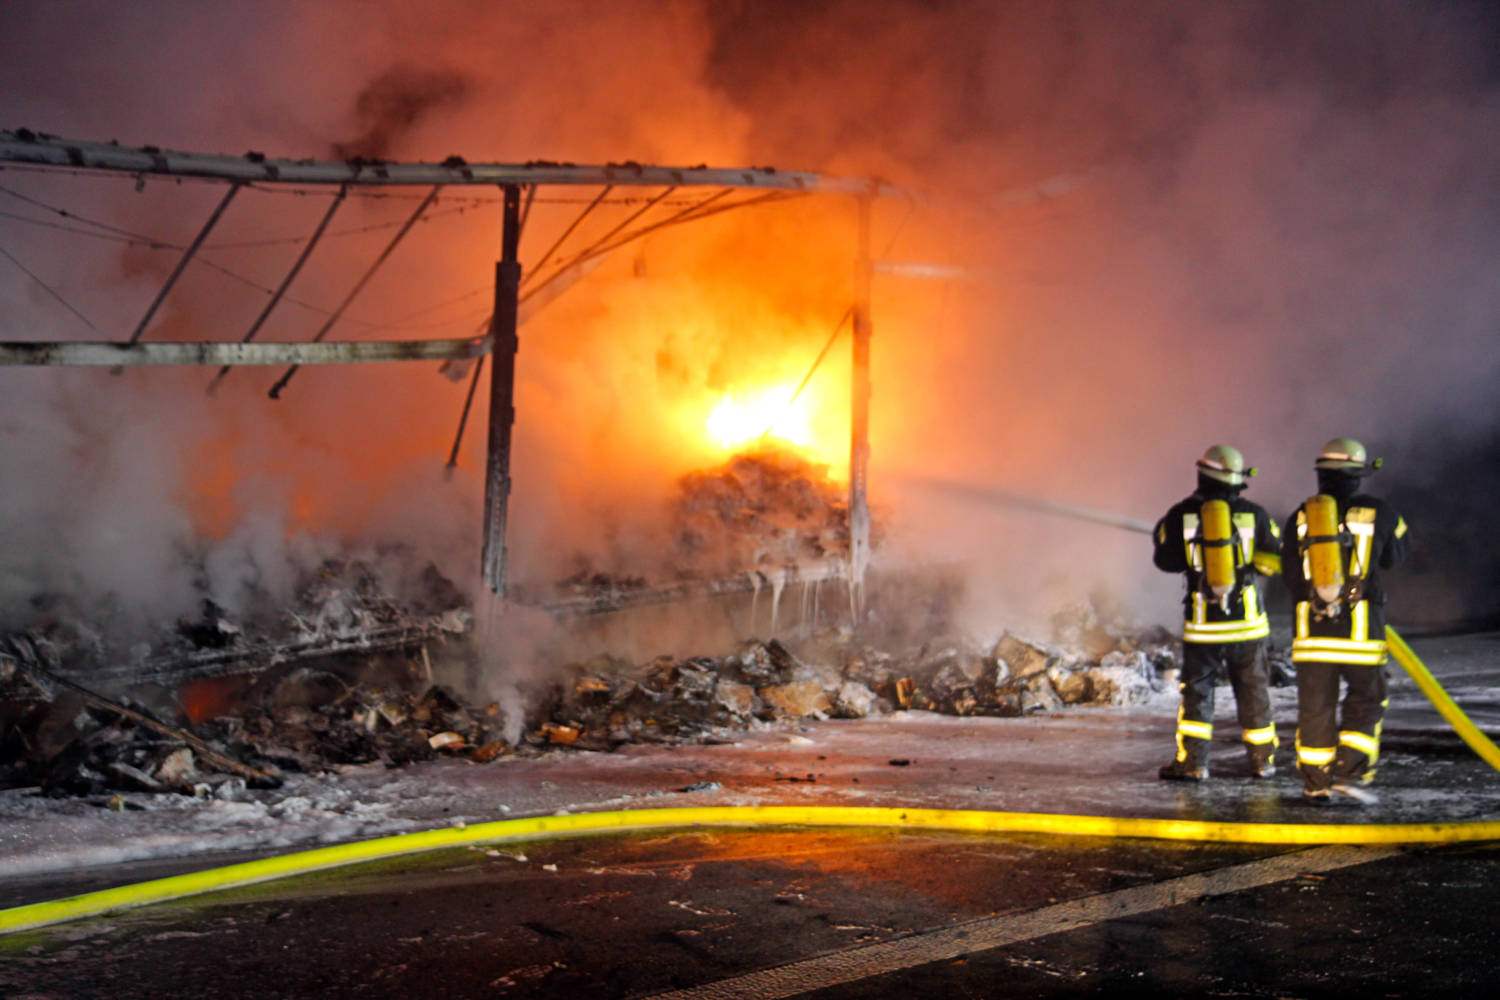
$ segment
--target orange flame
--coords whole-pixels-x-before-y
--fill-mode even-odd
[[[803,448],[812,446],[812,435],[810,425],[811,416],[808,403],[804,398],[793,399],[794,388],[790,386],[773,386],[737,394],[725,394],[707,419],[706,426],[710,435],[720,447],[733,450],[765,437],[774,437]]]
[[[720,396],[702,426],[702,431],[717,449],[726,454],[738,452],[762,442],[774,442],[789,446],[822,464],[828,465],[837,478],[847,458],[847,446],[842,439],[846,422],[818,405],[818,401],[810,391],[797,395],[795,383],[782,383],[732,390]]]

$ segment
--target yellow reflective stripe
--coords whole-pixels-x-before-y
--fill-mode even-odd
[[[1350,638],[1319,636],[1300,636],[1293,639],[1293,648],[1319,648],[1343,651],[1383,651],[1388,644],[1382,640],[1359,640]]]
[[[1158,526],[1157,533],[1157,543],[1164,545],[1166,540],[1166,527],[1164,522]]]
[[[1247,729],[1242,732],[1242,738],[1244,742],[1254,745],[1264,745],[1269,744],[1273,746],[1278,745],[1274,724],[1258,729]]]
[[[1369,608],[1368,601],[1360,601],[1353,607],[1352,618],[1353,627],[1351,631],[1351,639],[1357,641],[1369,641],[1369,629],[1368,614]]]
[[[1355,554],[1350,568],[1352,577],[1361,578],[1367,577],[1370,567],[1370,561],[1373,535],[1356,535]]]
[[[1323,766],[1331,764],[1336,754],[1336,748],[1310,748],[1297,745],[1297,758],[1299,763],[1314,766]]]
[[[1185,708],[1180,703],[1177,714],[1177,729],[1175,735],[1175,740],[1177,748],[1177,761],[1186,762],[1189,756],[1185,742],[1185,738],[1195,738],[1205,740],[1210,740],[1212,736],[1212,723],[1189,720],[1184,717]],[[1179,690],[1183,690],[1186,686],[1179,682]]]
[[[1257,618],[1259,615],[1258,600],[1258,592],[1254,586],[1248,586],[1243,589],[1243,601],[1245,609],[1245,618],[1247,622]]]
[[[1351,560],[1350,575],[1356,578],[1368,576],[1377,512],[1374,508],[1350,508],[1345,514],[1345,526],[1355,538],[1355,551]]]
[[[1301,740],[1300,727],[1295,735],[1295,748],[1298,762],[1314,766],[1321,766],[1331,764],[1336,754],[1336,747],[1309,747],[1304,745]]]
[[[1270,519],[1268,523],[1270,532],[1273,538],[1279,539],[1281,534],[1280,528],[1274,519]]]
[[[1206,740],[1211,740],[1213,732],[1213,724],[1184,719],[1180,719],[1178,723],[1178,733],[1182,736]]]
[[[1388,661],[1386,655],[1318,652],[1300,653],[1294,651],[1291,658],[1293,663],[1316,662],[1360,666],[1379,666]]]
[[[1203,623],[1206,619],[1206,601],[1203,595],[1195,592],[1192,596],[1193,598],[1193,614],[1192,623]]]
[[[1183,535],[1186,560],[1191,568],[1199,571],[1203,566],[1202,555],[1199,547],[1192,543],[1198,532],[1199,515],[1195,514],[1183,514]]]
[[[1294,663],[1307,661],[1361,665],[1379,665],[1386,662],[1388,654],[1385,642],[1361,641],[1332,638],[1297,638],[1293,639],[1292,658]]]
[[[1274,553],[1257,551],[1253,557],[1253,564],[1258,571],[1267,576],[1274,576],[1279,574],[1281,570],[1281,559],[1279,555]]]
[[[1254,551],[1255,517],[1254,513],[1234,513],[1231,518],[1239,538],[1241,553],[1240,563],[1250,562]]]
[[[1307,636],[1309,629],[1310,602],[1304,601],[1296,603],[1296,630],[1295,635],[1299,637]]]
[[[1403,537],[1407,531],[1407,525],[1403,518],[1398,516],[1398,524],[1394,532],[1394,537],[1399,538]]]
[[[1386,643],[1375,640],[1361,640],[1326,637],[1294,637],[1292,645],[1293,653],[1332,653],[1365,655],[1377,657],[1377,662],[1383,662],[1387,651]]]
[[[1379,748],[1378,739],[1357,731],[1342,731],[1339,736],[1340,745],[1348,746],[1365,754],[1372,765],[1378,757]]]
[[[1255,619],[1246,622],[1236,621],[1207,623],[1199,622],[1185,622],[1183,638],[1185,642],[1202,643],[1217,643],[1246,641],[1269,636],[1269,624],[1267,615],[1262,614]]]

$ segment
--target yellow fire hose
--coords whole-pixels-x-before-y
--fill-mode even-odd
[[[1387,626],[1386,634],[1389,651],[1407,672],[1441,715],[1475,753],[1494,768],[1500,771],[1500,748],[1476,727],[1440,685],[1406,642],[1395,630]]]
[[[1326,844],[1411,844],[1500,840],[1500,821],[1408,824],[1278,824],[955,810],[849,807],[762,806],[647,809],[523,818],[398,835],[322,848],[118,887],[0,911],[0,935],[122,909],[367,861],[444,848],[575,834],[696,828],[765,827],[874,827],[971,832],[1044,834],[1089,837],[1131,837],[1206,842],[1304,846]]]
[[[1116,837],[1291,846],[1334,844],[1422,844],[1500,840],[1500,821],[1382,824],[1229,823],[1191,820],[883,807],[760,806],[645,809],[530,817],[410,833],[321,848],[0,910],[0,935],[117,910],[363,862],[438,849],[566,835],[693,828],[778,827],[861,827],[1098,837]],[[1500,770],[1500,750],[1466,717],[1398,634],[1387,628],[1389,649],[1442,715],[1476,753],[1492,766]]]

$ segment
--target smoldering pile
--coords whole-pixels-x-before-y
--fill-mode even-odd
[[[0,784],[10,787],[34,785],[55,794],[92,794],[111,789],[229,794],[250,784],[276,784],[284,769],[311,770],[378,760],[395,765],[435,755],[437,745],[483,745],[497,724],[497,712],[470,712],[452,693],[432,684],[433,662],[469,655],[459,640],[468,633],[471,616],[463,595],[430,564],[402,582],[405,599],[394,596],[376,565],[361,559],[328,559],[304,577],[290,606],[233,617],[208,600],[197,616],[121,651],[80,620],[56,615],[27,630],[0,636]],[[387,562],[401,562],[402,553],[384,553]]]
[[[1177,665],[1176,645],[1164,630],[1112,631],[1095,625],[1065,643],[1032,641],[1009,633],[985,649],[931,640],[894,654],[835,628],[796,641],[750,640],[725,657],[659,658],[637,665],[605,656],[568,666],[554,682],[528,692],[523,719],[510,719],[497,703],[469,704],[450,688],[433,683],[422,656],[343,652],[318,661],[189,684],[172,697],[147,685],[115,698],[100,696],[56,673],[56,665],[11,638],[0,657],[0,699],[6,707],[0,780],[7,787],[36,787],[46,794],[100,796],[116,793],[171,792],[232,799],[259,785],[276,785],[287,771],[326,772],[344,765],[382,763],[392,768],[445,755],[482,763],[512,755],[530,756],[565,749],[608,751],[627,744],[733,740],[735,733],[815,719],[854,719],[912,709],[956,715],[1022,716],[1077,705],[1123,705],[1147,700]],[[202,684],[211,684],[216,705],[206,708]]]
[[[302,667],[280,676],[238,680],[233,708],[198,724],[157,697],[106,698],[6,657],[0,657],[0,688],[9,711],[0,744],[0,787],[35,787],[44,794],[87,796],[118,792],[173,792],[220,799],[237,799],[249,788],[277,787],[287,772],[323,773],[343,765],[380,762],[395,767],[457,751],[478,762],[494,758],[508,747],[499,737],[499,707],[467,708],[447,687],[347,682],[332,672]]]
[[[786,448],[768,442],[740,452],[721,465],[683,475],[661,515],[666,530],[660,548],[664,557],[659,565],[626,570],[605,568],[608,557],[578,553],[574,572],[552,585],[511,587],[511,596],[520,602],[544,607],[555,615],[594,614],[633,606],[753,590],[785,579],[814,580],[843,577],[849,553],[848,500],[846,489],[831,478],[828,468]],[[883,525],[878,510],[872,515],[871,546],[879,548]]]
[[[729,657],[663,658],[634,666],[606,657],[570,666],[567,680],[550,690],[528,739],[604,751],[632,743],[726,738],[735,731],[763,728],[802,719],[856,719],[911,709],[952,715],[1013,717],[1061,710],[1066,706],[1139,704],[1161,689],[1178,665],[1177,645],[1162,628],[1141,631],[1098,636],[1091,647],[1058,645],[1007,634],[987,649],[932,643],[902,654],[881,650],[834,630],[799,644],[796,652],[781,640],[751,640]]]
[[[847,559],[849,548],[847,493],[830,479],[828,468],[782,448],[766,445],[738,454],[719,467],[682,476],[671,512],[676,563],[705,576],[726,575],[749,570]]]

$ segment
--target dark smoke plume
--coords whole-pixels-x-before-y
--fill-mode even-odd
[[[359,94],[355,103],[355,112],[363,131],[355,138],[332,145],[333,155],[341,159],[385,159],[396,144],[433,110],[459,104],[468,93],[469,83],[463,75],[451,70],[424,69],[398,64],[387,70],[368,84]]]

